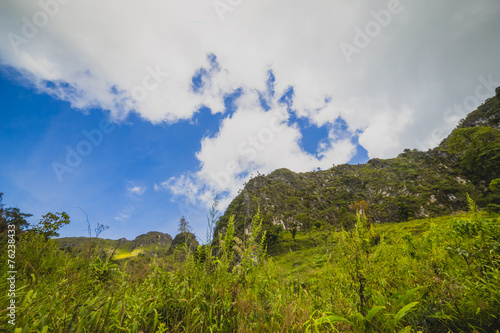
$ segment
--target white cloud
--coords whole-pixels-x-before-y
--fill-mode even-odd
[[[328,137],[319,145],[316,156],[305,151],[300,147],[301,133],[296,124],[287,124],[290,115],[283,104],[278,104],[276,100],[267,95],[267,99],[272,108],[268,111],[263,110],[256,97],[254,90],[243,94],[237,101],[238,107],[237,111],[223,121],[220,129],[215,137],[205,137],[202,141],[201,149],[196,155],[202,167],[195,173],[189,173],[176,178],[172,177],[161,185],[168,189],[175,195],[182,195],[191,200],[198,200],[207,204],[211,203],[216,193],[227,193],[222,199],[233,198],[244,183],[248,181],[252,174],[256,175],[257,171],[264,174],[269,173],[276,169],[285,167],[297,172],[311,171],[317,167],[324,169],[329,168],[334,164],[345,163],[352,158],[356,148],[352,141],[352,134],[340,139],[336,137],[336,133],[332,127]]]
[[[136,208],[131,206],[125,208],[120,212],[119,212],[117,216],[114,217],[115,220],[123,222],[124,221],[128,220],[131,216],[133,212],[135,209]]]
[[[478,76],[491,76],[500,81],[498,32],[500,28],[500,3],[495,0],[446,0],[433,3],[401,0],[402,12],[392,16],[391,22],[347,63],[339,44],[355,42],[357,28],[363,29],[374,19],[372,12],[386,9],[389,2],[385,0],[328,1],[262,0],[246,1],[220,19],[210,0],[170,1],[143,0],[73,1],[53,7],[53,16],[26,35],[29,28],[26,22],[43,19],[38,1],[0,1],[0,59],[3,64],[16,68],[40,91],[70,102],[73,107],[83,109],[98,107],[109,111],[113,118],[122,119],[135,110],[141,117],[155,123],[190,119],[202,104],[215,112],[224,112],[224,96],[239,88],[244,89],[237,112],[224,120],[219,133],[214,138],[205,138],[198,155],[200,169],[169,181],[169,187],[174,190],[182,184],[189,193],[210,193],[206,188],[218,187],[235,194],[237,185],[248,178],[247,172],[257,169],[264,173],[281,166],[300,171],[348,160],[353,148],[351,141],[336,139],[333,131],[315,156],[306,153],[299,147],[300,129],[286,124],[265,148],[253,155],[250,141],[243,149],[240,145],[269,125],[272,117],[285,122],[290,115],[275,100],[268,113],[259,109],[255,91],[265,91],[268,69],[272,70],[276,77],[275,88],[278,95],[292,85],[294,92],[293,108],[297,115],[317,125],[329,124],[340,116],[347,122],[351,133],[361,130],[360,142],[368,151],[370,157],[391,157],[406,148],[418,147],[417,141],[428,142],[435,128],[453,128],[444,118],[444,112],[474,92]],[[209,54],[216,55],[219,68],[210,72],[200,93],[192,91],[192,77],[201,68],[210,68]],[[221,186],[211,174],[226,171],[229,161],[236,161],[228,184]],[[8,37],[14,33],[24,40],[14,47]],[[133,99],[134,91],[143,93],[139,99]],[[57,4],[59,0],[46,0],[39,2]],[[151,74],[152,69],[164,74]]]
[[[147,188],[146,186],[130,185],[127,188],[128,193],[133,195],[137,195],[139,196],[143,195]]]
[[[367,129],[359,136],[359,143],[368,151],[369,157],[390,156],[394,156],[401,152],[401,148],[399,144],[399,140],[400,134],[406,130],[411,123],[413,115],[411,110],[405,108],[396,114],[389,112],[380,112],[378,117],[368,124]]]

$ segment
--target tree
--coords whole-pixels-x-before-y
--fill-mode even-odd
[[[4,204],[2,203],[3,197],[3,193],[0,192],[0,234],[3,234],[8,227],[8,225],[15,225],[17,230],[22,230],[27,228],[29,224],[26,219],[34,215],[31,214],[23,213],[20,212],[19,208],[14,208],[12,207],[8,208],[4,208]]]
[[[278,225],[274,225],[270,226],[266,232],[266,238],[265,236],[266,244],[267,248],[269,249],[277,245],[279,241],[281,233],[283,230],[283,228],[281,224],[276,224]]]
[[[295,238],[298,231],[298,227],[296,222],[294,222],[291,224],[290,231],[295,245]]]
[[[313,223],[313,219],[311,217],[304,213],[302,213],[297,215],[296,219],[298,222],[301,228],[301,229],[309,231],[312,227]]]
[[[490,182],[489,187],[490,191],[492,191],[494,193],[500,193],[500,178],[495,178],[497,179],[494,179]]]
[[[37,224],[32,225],[28,231],[33,233],[42,235],[46,238],[53,237],[58,237],[59,235],[58,231],[62,226],[70,223],[70,219],[68,215],[64,212],[60,213],[48,213],[41,218]]]
[[[359,215],[368,217],[368,210],[369,204],[364,200],[362,200],[358,202],[352,202],[349,207],[355,214],[359,214]]]
[[[489,189],[491,193],[487,197],[489,202],[487,206],[487,210],[493,212],[499,213],[500,211],[500,205],[496,203],[500,202],[500,178],[496,178],[491,181],[489,185]]]
[[[463,170],[467,172],[469,176],[478,180],[484,180],[488,182],[500,176],[500,130],[490,127],[478,126],[469,128],[460,128],[455,130],[450,137],[446,140],[445,149],[448,153],[455,154],[459,159],[459,163]]]
[[[190,233],[192,229],[187,219],[183,216],[182,216],[179,222],[179,229],[180,234],[184,234],[185,236],[185,244],[186,246],[190,246],[190,244],[188,244],[188,238],[190,238]]]
[[[189,223],[185,217],[183,216],[182,216],[179,222],[179,226],[178,230],[181,234],[182,233],[190,232],[192,229]]]
[[[407,221],[415,216],[415,212],[418,206],[418,201],[416,197],[408,195],[401,195],[396,198],[396,203],[397,205],[399,218],[401,222]]]

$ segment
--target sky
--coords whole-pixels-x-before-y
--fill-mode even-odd
[[[110,226],[100,237],[132,239],[151,230],[176,234],[180,216],[187,217],[200,241],[205,241],[208,209],[218,194],[221,212],[250,178],[283,167],[298,172],[328,169],[335,165],[364,163],[371,158],[394,158],[406,148],[424,150],[434,147],[455,128],[459,120],[493,95],[500,82],[500,0],[452,0],[432,1],[406,0],[252,0],[164,0],[2,0],[0,6],[0,192],[4,192],[4,203],[33,214],[32,224],[47,212],[68,212],[72,222],[60,231],[61,236],[87,236],[87,222]]]

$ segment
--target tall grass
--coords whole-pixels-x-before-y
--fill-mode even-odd
[[[487,216],[478,212],[470,199],[470,213],[465,215],[386,225],[371,225],[364,216],[358,215],[354,229],[332,232],[326,242],[322,233],[307,235],[297,234],[294,245],[281,248],[279,256],[271,257],[266,254],[262,219],[259,213],[253,219],[249,234],[240,238],[235,235],[233,217],[217,240],[200,247],[192,254],[187,246],[182,260],[156,259],[141,266],[141,271],[121,267],[114,261],[93,251],[86,255],[75,256],[59,249],[54,241],[35,235],[21,237],[17,249],[18,275],[18,302],[16,328],[22,332],[339,332],[492,332],[500,330],[500,231],[498,216]],[[318,238],[316,247],[300,248],[302,238]],[[1,320],[0,331],[14,331],[14,327]],[[7,308],[7,294],[1,293],[0,300],[1,309]],[[292,238],[283,240],[283,244],[292,244]],[[0,266],[8,261],[3,253]],[[0,283],[6,288],[5,273]]]

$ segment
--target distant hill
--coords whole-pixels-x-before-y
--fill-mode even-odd
[[[147,247],[152,245],[156,245],[165,247],[169,247],[172,243],[172,238],[169,234],[158,232],[153,231],[145,234],[140,235],[135,238],[134,243],[134,247]]]
[[[187,243],[190,248],[191,251],[193,251],[197,248],[199,244],[194,234],[190,232],[184,232],[176,235],[173,241],[172,241],[169,253],[173,253],[173,252],[176,248],[180,248],[184,246],[183,245]]]
[[[348,227],[354,222],[354,210],[350,209],[351,203],[365,201],[368,205],[368,214],[374,222],[394,222],[449,214],[466,209],[466,193],[470,194],[481,206],[494,205],[498,198],[488,190],[489,181],[500,177],[500,86],[496,96],[489,98],[475,111],[469,114],[439,146],[426,152],[407,149],[396,158],[388,159],[373,159],[362,165],[340,165],[324,171],[295,173],[287,169],[278,169],[268,175],[261,175],[250,180],[239,195],[231,202],[216,229],[216,235],[225,228],[231,215],[235,216],[237,234],[241,235],[250,228],[252,217],[259,206],[264,219],[264,225],[270,239],[276,238],[280,231],[294,228],[305,229],[324,224]]]
[[[92,245],[105,252],[110,253],[115,253],[115,259],[120,259],[134,256],[140,253],[148,253],[152,254],[157,253],[167,253],[172,243],[172,236],[166,233],[152,231],[138,236],[133,240],[128,240],[124,238],[116,240],[96,238],[80,237],[74,237],[58,238],[54,240],[59,244],[60,248],[73,252],[81,252],[88,248],[91,241]]]

